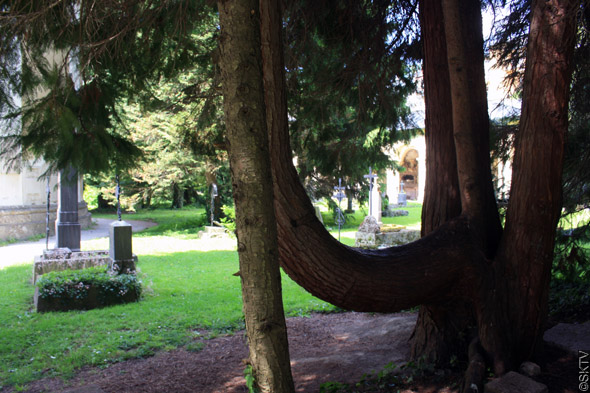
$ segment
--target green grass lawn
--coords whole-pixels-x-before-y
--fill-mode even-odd
[[[184,347],[190,350],[199,350],[203,345],[203,340],[219,334],[232,333],[243,328],[243,320],[239,277],[233,276],[238,270],[238,257],[231,240],[220,250],[202,251],[207,242],[197,240],[198,232],[206,222],[204,209],[185,208],[181,210],[148,210],[123,215],[123,220],[149,220],[158,222],[157,226],[133,235],[133,250],[139,257],[138,269],[145,290],[141,302],[87,311],[77,311],[40,314],[32,311],[32,300],[34,289],[30,282],[32,268],[30,264],[10,266],[0,270],[0,386],[16,386],[18,390],[29,381],[50,376],[71,377],[80,367],[89,365],[103,367],[126,359],[149,356],[158,351]],[[283,274],[283,295],[287,316],[306,315],[313,311],[338,311],[335,307],[313,297]],[[354,232],[366,214],[362,210],[356,212],[345,227],[342,242],[354,245]],[[409,217],[383,218],[385,223],[393,222],[404,225],[419,224],[421,205],[411,205]],[[108,238],[82,242],[82,249],[108,249]],[[328,213],[323,217],[332,235],[338,236]],[[112,213],[93,213],[93,217],[116,218]]]
[[[206,212],[204,208],[186,207],[182,209],[149,209],[139,210],[133,213],[122,213],[122,220],[137,220],[158,222],[158,225],[150,228],[135,235],[136,236],[171,235],[175,237],[190,238],[197,238],[198,233],[207,222]],[[92,218],[104,218],[116,220],[117,216],[115,212],[92,212]]]
[[[79,368],[86,365],[103,366],[127,359],[154,355],[155,351],[168,350],[183,346],[192,351],[202,347],[203,340],[219,334],[230,333],[243,328],[243,320],[239,277],[233,276],[238,270],[238,255],[234,250],[198,251],[197,247],[204,242],[195,239],[198,228],[192,227],[199,212],[190,210],[185,211],[154,211],[147,215],[126,215],[123,219],[162,219],[164,225],[153,228],[146,233],[134,235],[134,251],[139,257],[138,267],[144,288],[144,297],[140,302],[94,310],[38,314],[32,311],[31,265],[8,266],[0,271],[0,386],[15,386],[19,388],[30,381],[49,376],[69,377]],[[336,311],[334,307],[313,297],[287,277],[283,276],[284,303],[287,316],[306,315],[313,311]],[[83,242],[83,249],[104,249],[109,246],[106,238]],[[176,231],[170,228],[178,214],[180,223]],[[185,212],[190,218],[182,217]]]

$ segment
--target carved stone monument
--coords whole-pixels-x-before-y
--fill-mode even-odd
[[[56,248],[68,248],[73,251],[80,251],[81,230],[81,226],[78,220],[78,177],[77,172],[74,168],[70,167],[61,171],[59,175],[58,204],[58,211],[56,225]]]

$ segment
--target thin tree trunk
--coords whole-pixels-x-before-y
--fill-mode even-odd
[[[423,64],[425,107],[426,170],[425,194],[422,212],[422,236],[426,235],[450,219],[461,215],[461,204],[453,130],[452,110],[444,25],[442,16],[441,0],[421,0],[419,7],[424,57]]]
[[[272,178],[269,158],[264,97],[263,92],[259,5],[257,0],[227,1],[218,2],[221,29],[220,46],[225,116],[234,199],[236,207],[236,221],[244,311],[250,354],[250,358],[256,382],[262,392],[295,392],[291,372],[286,330],[282,301],[281,280],[278,261],[277,236],[274,212],[272,208],[273,199]]]

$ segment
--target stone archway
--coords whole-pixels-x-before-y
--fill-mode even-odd
[[[403,180],[403,187],[408,200],[418,200],[419,187],[418,150],[411,148],[405,151],[400,162],[405,169],[402,173],[401,171],[399,175],[400,185]]]

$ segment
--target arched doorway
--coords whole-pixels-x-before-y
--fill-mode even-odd
[[[411,148],[406,150],[402,157],[401,164],[405,169],[403,172],[400,172],[400,185],[403,180],[403,188],[406,194],[408,200],[417,200],[418,198],[419,173],[418,168],[418,150]]]

